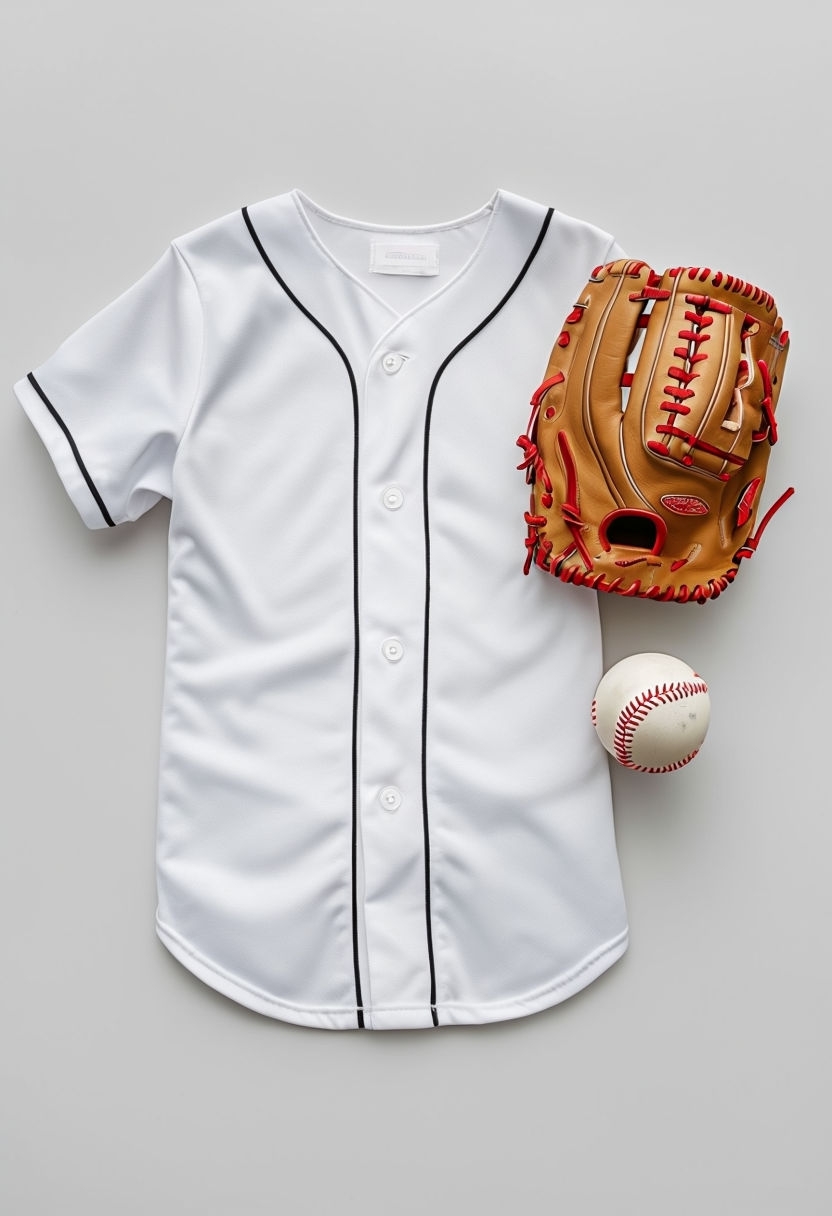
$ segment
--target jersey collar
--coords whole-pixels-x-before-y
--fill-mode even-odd
[[[453,220],[432,224],[391,226],[353,219],[324,209],[298,188],[246,208],[265,254],[302,305],[360,362],[381,343],[412,341],[435,335],[442,349],[450,349],[483,320],[511,286],[528,257],[548,211],[546,207],[499,187],[481,207]],[[365,230],[394,234],[427,234],[490,215],[478,244],[456,274],[411,308],[401,313],[346,268],[315,232],[305,211],[311,206],[333,220]]]

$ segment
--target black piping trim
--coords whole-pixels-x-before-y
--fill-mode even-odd
[[[425,905],[427,944],[430,974],[430,1004],[433,1027],[439,1026],[436,1004],[436,982],[431,915],[431,887],[429,821],[427,790],[427,706],[429,657],[430,575],[430,527],[428,497],[428,469],[430,424],[437,386],[444,371],[457,354],[494,319],[517,289],[528,271],[541,246],[551,221],[554,209],[549,207],[536,239],[522,268],[504,296],[492,310],[446,357],[437,371],[430,388],[426,410],[423,467],[423,499],[425,542],[425,588],[421,760],[422,795],[425,872]]]
[[[98,490],[84,463],[77,446],[67,426],[35,378],[34,373],[27,373],[27,378],[65,435],[80,471],[108,526],[115,527],[115,522],[110,515]]]
[[[253,241],[266,266],[289,298],[306,317],[328,339],[343,361],[349,380],[352,397],[354,425],[353,484],[353,603],[354,649],[352,726],[352,830],[351,853],[352,917],[352,945],[357,1024],[359,1029],[365,1026],[361,987],[358,935],[357,876],[357,827],[358,807],[357,784],[357,747],[359,668],[359,611],[358,526],[358,466],[359,432],[358,396],[356,380],[347,356],[333,335],[301,302],[278,272],[264,248],[255,230],[245,205],[241,213]]]

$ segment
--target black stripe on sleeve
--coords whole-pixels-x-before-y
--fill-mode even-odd
[[[108,526],[115,527],[115,522],[109,513],[99,492],[88,470],[85,465],[78,448],[69,429],[45,393],[33,373],[29,372],[27,378],[47,408],[66,437],[79,469]]]
[[[554,209],[549,207],[536,239],[526,260],[514,281],[502,298],[492,310],[447,356],[438,369],[431,385],[428,398],[425,423],[423,469],[423,496],[426,576],[425,587],[421,759],[425,881],[425,906],[427,945],[430,975],[430,1007],[434,1027],[438,1026],[436,982],[431,919],[431,882],[429,821],[427,787],[427,709],[429,666],[430,566],[430,525],[428,496],[429,444],[431,418],[436,391],[440,378],[449,364],[464,347],[494,319],[517,289],[528,271],[541,246],[551,221]]]
[[[353,612],[354,646],[352,722],[352,825],[351,858],[352,912],[352,948],[357,1024],[358,1028],[365,1028],[361,987],[358,933],[357,877],[358,769],[357,751],[360,659],[359,642],[359,568],[358,545],[358,491],[359,415],[357,385],[354,373],[346,354],[330,331],[303,305],[278,272],[262,244],[250,218],[247,207],[242,207],[242,214],[250,235],[264,263],[289,298],[329,341],[340,356],[346,370],[351,390],[354,426],[352,511],[353,515]]]

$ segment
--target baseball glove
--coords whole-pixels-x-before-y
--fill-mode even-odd
[[[667,601],[703,603],[716,598],[734,579],[742,559],[752,556],[768,520],[794,490],[787,490],[753,531],[771,449],[778,437],[775,413],[790,341],[771,295],[741,280],[709,269],[675,267],[660,275],[642,261],[620,260],[596,268],[555,341],[544,379],[531,398],[532,411],[526,433],[517,438],[525,457],[519,466],[532,487],[527,526],[525,574],[534,564],[565,582],[623,595]]]

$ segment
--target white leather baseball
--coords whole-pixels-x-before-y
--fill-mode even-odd
[[[669,654],[647,652],[632,655],[618,662],[607,671],[598,685],[592,705],[592,720],[602,745],[623,766],[643,772],[664,773],[683,767],[696,756],[706,735],[710,719],[710,699],[707,684],[688,664]]]

